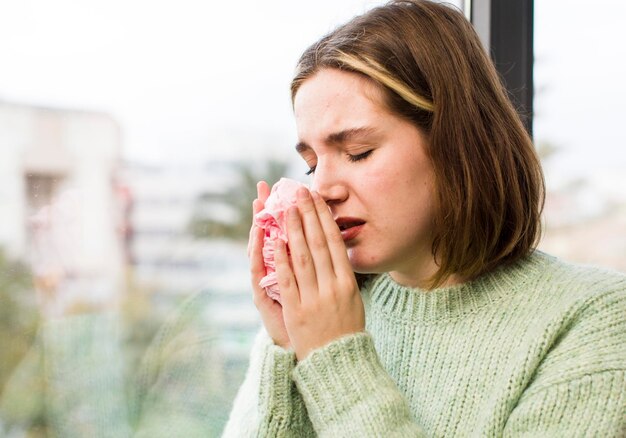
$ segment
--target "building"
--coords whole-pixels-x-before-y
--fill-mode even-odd
[[[74,245],[76,266],[71,267],[86,275],[94,275],[121,286],[123,253],[118,226],[120,222],[118,191],[115,176],[120,165],[121,143],[120,127],[109,115],[97,112],[43,107],[0,101],[0,209],[3,218],[0,222],[0,246],[10,257],[28,261],[32,259],[33,235],[30,218],[43,207],[50,204],[61,195],[70,191],[80,193],[80,208],[70,213],[78,225],[76,242],[66,242]]]
[[[210,305],[205,316],[218,333],[219,347],[224,354],[225,370],[231,366],[240,367],[246,364],[252,340],[260,325],[260,318],[252,302],[249,275],[249,269],[245,242],[226,239],[195,239],[190,232],[190,224],[200,196],[220,195],[237,182],[236,166],[228,162],[213,162],[207,165],[187,166],[163,166],[127,163],[123,167],[120,179],[130,194],[128,250],[132,283],[140,289],[149,293],[162,312],[171,312],[183,298],[201,290],[211,295]],[[214,202],[211,206],[210,216],[225,221],[232,220],[233,211]]]

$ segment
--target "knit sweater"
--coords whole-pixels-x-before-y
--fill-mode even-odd
[[[428,291],[401,286],[387,274],[379,275],[361,290],[366,309],[366,331],[342,337],[315,351],[298,363],[293,352],[275,346],[265,333],[258,335],[247,376],[238,394],[224,436],[326,436],[330,437],[413,436],[457,437],[535,436],[599,437],[626,436],[626,275],[594,268],[569,265],[537,251],[529,257],[464,284]]]

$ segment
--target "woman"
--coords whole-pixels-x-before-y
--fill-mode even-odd
[[[313,190],[298,192],[298,205],[288,211],[289,250],[277,243],[275,256],[282,306],[268,298],[258,283],[265,273],[262,256],[262,230],[252,227],[250,253],[254,299],[265,326],[253,350],[249,372],[236,400],[225,436],[520,436],[617,436],[626,433],[626,321],[626,282],[625,275],[567,264],[534,250],[540,233],[543,181],[540,165],[531,143],[471,25],[457,11],[433,2],[396,0],[352,20],[304,51],[291,87],[299,141],[296,148],[311,170]],[[262,182],[253,209],[258,213],[268,195],[268,186]]]

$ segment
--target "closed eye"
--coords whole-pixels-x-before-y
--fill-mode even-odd
[[[358,154],[354,155],[350,154],[348,154],[348,157],[349,161],[354,162],[356,162],[365,159],[370,156],[370,154],[374,151],[372,150],[368,150],[368,151]]]
[[[369,150],[359,154],[348,154],[348,160],[351,162],[357,162],[365,159],[370,156],[373,151],[374,150]],[[314,173],[316,169],[316,166],[311,166],[307,172],[305,172],[306,175],[310,175]]]

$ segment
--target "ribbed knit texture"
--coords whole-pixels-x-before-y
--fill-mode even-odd
[[[487,437],[516,436],[626,437],[626,276],[615,272],[566,264],[544,254],[537,252],[514,265],[503,267],[470,283],[428,291],[400,286],[387,274],[380,275],[362,290],[366,311],[366,332],[343,337],[312,353],[298,365],[290,359],[291,367],[273,365],[276,356],[293,354],[275,347],[255,350],[248,376],[234,407],[226,436],[296,436],[311,435],[311,426],[319,436],[434,436],[438,437],[465,436]],[[285,406],[285,397],[264,397],[250,403],[242,394],[288,393],[292,406]],[[305,411],[310,421],[287,415],[291,411]],[[249,422],[236,414],[247,409],[258,414],[247,416]],[[254,435],[248,435],[242,430],[254,430]],[[285,424],[284,418],[291,418],[293,423]]]

